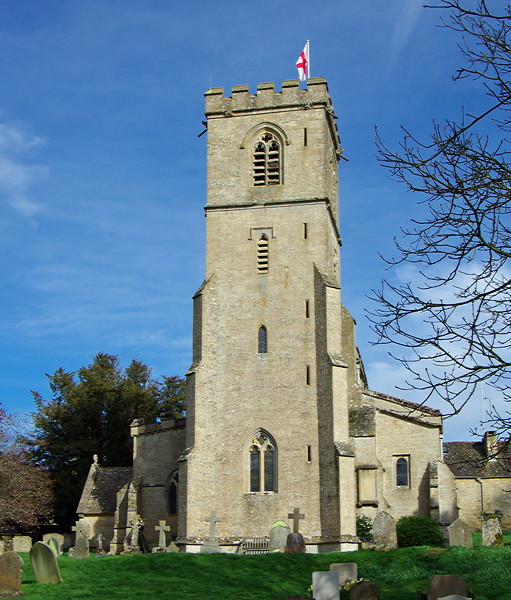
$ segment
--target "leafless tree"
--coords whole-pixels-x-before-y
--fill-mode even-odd
[[[373,294],[377,304],[370,317],[378,342],[392,344],[400,349],[391,353],[410,371],[407,389],[424,390],[425,402],[436,396],[447,402],[447,415],[459,412],[483,381],[506,399],[511,400],[511,263],[506,262],[511,258],[511,150],[509,137],[511,126],[511,10],[510,4],[487,2],[480,0],[439,0],[438,4],[426,7],[442,9],[442,25],[458,33],[462,64],[454,77],[455,82],[469,77],[479,83],[485,91],[486,105],[474,115],[462,110],[459,120],[435,123],[427,140],[420,140],[407,130],[397,151],[390,150],[376,132],[379,160],[393,178],[418,194],[422,217],[415,219],[396,241],[397,258],[386,261],[391,267],[413,264],[415,276],[413,283],[397,284],[385,280]],[[511,414],[494,411],[488,417],[509,432]]]

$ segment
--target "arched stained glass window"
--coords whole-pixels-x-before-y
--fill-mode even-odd
[[[261,326],[258,331],[258,353],[267,353],[267,330],[265,326]]]
[[[254,437],[249,451],[250,463],[250,492],[275,492],[277,488],[277,455],[275,442],[271,436],[266,432],[261,430]]]
[[[178,510],[178,474],[176,470],[170,477],[168,488],[169,512],[170,515],[176,515]]]
[[[409,467],[407,458],[401,457],[396,460],[396,486],[409,486]]]

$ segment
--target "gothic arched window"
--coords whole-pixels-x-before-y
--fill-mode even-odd
[[[168,506],[170,515],[176,515],[178,510],[178,472],[176,471],[172,473],[169,479],[168,490]]]
[[[275,492],[277,488],[277,456],[276,445],[272,437],[266,432],[261,430],[253,438],[249,451],[250,489],[251,492]]]
[[[265,326],[261,326],[258,331],[258,353],[267,353],[267,330]]]
[[[259,186],[276,185],[281,183],[282,175],[282,159],[281,144],[275,134],[268,131],[264,131],[257,140],[254,147],[253,162],[253,178],[254,186]]]
[[[399,457],[396,462],[396,485],[400,487],[407,487],[409,484],[409,464],[407,458],[403,457]]]

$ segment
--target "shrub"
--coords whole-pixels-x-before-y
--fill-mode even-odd
[[[357,516],[356,521],[356,533],[358,538],[362,541],[373,541],[372,527],[372,523],[371,519],[366,516]]]
[[[397,524],[397,538],[399,547],[426,546],[443,546],[443,537],[440,528],[439,523],[428,516],[407,516],[400,518]]]

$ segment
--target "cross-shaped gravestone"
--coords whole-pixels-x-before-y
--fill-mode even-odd
[[[293,519],[293,533],[299,533],[299,520],[305,518],[305,514],[300,514],[300,509],[295,507],[293,513],[288,514],[288,518]]]
[[[98,547],[97,545],[98,552],[103,550],[103,543],[104,537],[100,532],[97,536]]]
[[[159,526],[155,526],[155,530],[160,532],[159,533],[159,544],[158,542],[159,547],[164,548],[166,547],[166,537],[165,533],[166,531],[170,531],[170,526],[167,526],[165,521],[164,520],[160,520],[159,522]]]
[[[144,522],[138,513],[135,518],[130,521],[130,524],[132,528],[131,535],[131,546],[138,547],[139,543],[139,537],[140,529],[144,526]]]
[[[77,521],[75,525],[71,528],[73,532],[75,532],[77,539],[79,535],[82,536],[84,535],[84,531],[82,523],[79,521]]]
[[[214,509],[209,517],[205,517],[205,521],[210,523],[209,530],[209,535],[208,539],[210,540],[214,540],[215,538],[215,533],[216,523],[221,521],[220,520],[216,515],[216,511]]]

